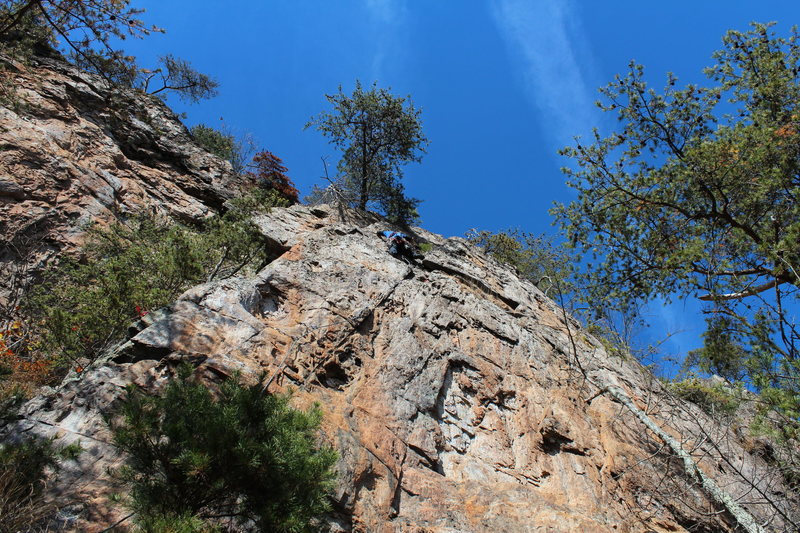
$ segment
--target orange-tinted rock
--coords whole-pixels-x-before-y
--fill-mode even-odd
[[[251,379],[264,370],[273,375],[272,390],[294,388],[299,406],[319,401],[325,410],[324,435],[341,453],[333,530],[374,532],[565,531],[607,532],[734,531],[731,519],[715,507],[697,483],[686,477],[679,460],[626,409],[604,393],[593,398],[604,384],[621,387],[663,428],[682,439],[702,468],[734,497],[748,501],[747,509],[761,520],[776,514],[766,501],[773,500],[787,516],[798,511],[785,488],[760,457],[748,454],[732,433],[692,406],[669,397],[647,370],[634,361],[609,356],[598,342],[570,321],[569,332],[556,305],[535,288],[460,239],[446,239],[418,230],[419,235],[435,244],[421,266],[411,266],[392,257],[377,234],[386,224],[373,218],[342,222],[332,209],[299,207],[277,209],[258,221],[264,233],[276,228],[287,251],[252,279],[235,279],[195,287],[137,334],[115,355],[115,360],[25,407],[26,416],[51,422],[54,426],[27,422],[28,429],[49,435],[69,421],[70,431],[107,437],[98,417],[120,391],[122,382],[137,379],[155,388],[181,359],[198,364],[198,374],[214,380],[240,370]],[[107,478],[93,474],[118,460],[112,448],[98,444],[89,473],[79,474],[80,498],[88,502],[78,516],[101,529],[113,515],[101,497],[110,490]],[[569,335],[574,337],[584,376],[574,361]],[[726,458],[754,476],[748,479],[729,467]],[[87,398],[77,409],[73,397]]]
[[[329,523],[331,531],[445,533],[478,532],[735,532],[735,523],[684,470],[676,455],[625,406],[603,391],[612,386],[624,391],[636,406],[691,454],[701,469],[770,531],[791,531],[799,521],[800,503],[765,456],[767,444],[749,436],[743,420],[722,423],[668,394],[650,372],[635,361],[609,355],[598,342],[535,287],[459,238],[447,239],[416,229],[434,248],[414,267],[391,256],[377,233],[389,227],[375,215],[329,208],[296,206],[254,219],[273,249],[283,254],[252,278],[231,279],[190,288],[172,307],[149,314],[131,329],[131,337],[104,361],[26,403],[9,436],[27,433],[61,437],[63,443],[80,441],[84,452],[47,491],[62,505],[54,530],[102,531],[128,513],[109,498],[122,491],[111,473],[123,460],[112,445],[104,418],[129,383],[158,391],[181,360],[191,362],[202,380],[220,380],[238,371],[250,381],[266,370],[273,390],[295,389],[299,406],[320,402],[324,408],[323,437],[339,449],[338,482]],[[108,89],[104,82],[53,59],[42,59],[38,67],[13,71],[24,112],[0,107],[0,232],[5,242],[0,259],[0,298],[13,272],[39,266],[82,241],[82,222],[109,220],[115,214],[150,208],[187,221],[206,217],[240,186],[227,165],[192,144],[185,129],[159,100]]]
[[[186,128],[160,99],[135,91],[112,88],[101,78],[81,71],[56,58],[37,58],[28,68],[18,64],[9,72],[16,90],[16,106],[0,106],[0,270],[0,306],[5,301],[15,276],[26,276],[46,263],[59,252],[71,252],[81,240],[88,222],[107,222],[113,218],[144,210],[163,213],[184,221],[197,221],[212,213],[246,184],[232,172],[230,165],[194,144]]]

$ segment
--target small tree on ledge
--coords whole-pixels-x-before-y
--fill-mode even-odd
[[[357,80],[352,95],[344,94],[340,85],[338,94],[326,95],[327,100],[333,105],[333,111],[313,117],[306,127],[314,126],[331,140],[333,144],[343,152],[337,168],[342,182],[356,199],[353,206],[362,209],[377,207],[396,222],[408,222],[416,218],[416,206],[420,200],[405,197],[401,182],[403,165],[410,162],[419,162],[429,141],[423,134],[419,110],[415,108],[409,97],[398,97],[374,84],[366,91]]]
[[[252,162],[255,172],[250,173],[256,178],[259,185],[264,185],[274,190],[282,197],[294,205],[299,202],[299,192],[294,185],[291,179],[285,174],[288,169],[283,164],[283,160],[268,150],[262,150],[255,155]]]

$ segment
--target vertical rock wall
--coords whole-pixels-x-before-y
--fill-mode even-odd
[[[129,381],[156,390],[180,360],[194,363],[199,377],[213,381],[240,370],[250,380],[263,371],[270,373],[272,390],[295,389],[298,404],[320,401],[325,412],[324,435],[340,452],[333,531],[397,532],[566,531],[598,532],[735,531],[735,523],[684,470],[679,458],[629,410],[603,389],[617,387],[662,428],[681,442],[701,468],[772,531],[789,530],[798,510],[782,482],[763,460],[747,451],[733,428],[719,426],[695,407],[670,398],[651,375],[634,361],[612,357],[540,291],[460,239],[445,239],[418,229],[418,236],[434,245],[421,265],[412,266],[389,255],[377,233],[388,227],[376,217],[341,214],[332,209],[295,206],[256,219],[280,257],[251,279],[240,278],[194,287],[166,312],[156,315],[103,366],[29,403],[19,429],[90,442],[83,464],[63,483],[74,499],[85,504],[74,509],[73,523],[100,529],[120,513],[102,499],[111,490],[107,467],[119,461],[100,418]]]

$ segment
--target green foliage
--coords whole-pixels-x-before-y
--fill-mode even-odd
[[[256,187],[244,196],[229,201],[230,208],[225,214],[209,219],[200,235],[200,245],[206,258],[205,271],[208,280],[232,277],[243,271],[260,271],[272,258],[271,252],[264,237],[252,221],[252,216],[267,213],[272,207],[285,206],[289,203],[275,191]]]
[[[47,53],[59,45],[84,66],[90,65],[92,70],[101,74],[110,73],[109,80],[119,79],[121,71],[131,66],[133,60],[113,48],[113,42],[128,37],[142,37],[162,30],[154,26],[146,26],[138,17],[144,10],[130,7],[130,0],[4,0],[0,5],[0,40],[3,44],[3,51],[17,58],[24,59],[35,53]]]
[[[7,0],[0,2],[0,54],[8,58],[12,58],[24,64],[28,63],[34,54],[50,50],[54,44],[52,34],[43,26],[35,22],[35,18],[30,11],[17,13],[23,2]],[[17,67],[4,58],[0,63],[0,104],[19,112],[23,109],[23,103],[17,94],[17,83],[14,79],[13,74]],[[15,26],[9,26],[10,22],[18,18]]]
[[[224,127],[217,129],[201,124],[190,127],[190,132],[195,141],[211,153],[230,162],[236,174],[245,174],[248,163],[255,150],[255,144],[251,136],[246,134],[239,136],[234,135],[228,128]]]
[[[52,43],[59,42],[79,54],[89,51],[112,50],[111,42],[115,39],[124,39],[128,37],[142,37],[154,32],[164,31],[154,26],[147,27],[138,17],[144,10],[130,7],[130,0],[4,0],[0,5],[0,39],[7,41],[17,41],[31,36],[32,32],[38,32],[45,42]]]
[[[14,444],[5,443],[0,445],[0,467],[1,471],[14,470],[17,478],[20,483],[33,488],[35,492],[39,492],[43,485],[46,468],[56,466],[57,453],[52,441],[48,439],[26,439],[20,443]]]
[[[618,357],[622,359],[626,359],[631,350],[627,342],[618,335],[617,331],[607,326],[602,322],[592,322],[587,325],[586,332],[599,340],[607,354],[614,357]]]
[[[734,414],[741,404],[741,391],[718,382],[712,382],[694,377],[690,377],[683,380],[669,383],[667,388],[677,396],[698,405],[705,412],[713,416],[728,416]]]
[[[4,0],[0,5],[0,41],[5,52],[15,52],[14,56],[23,55],[29,53],[38,45],[53,46],[54,42],[54,36],[45,26],[39,23],[30,3],[23,0]]]
[[[587,252],[598,246],[603,253],[599,274],[619,292],[631,289],[648,297],[709,291],[718,296],[741,293],[775,279],[784,284],[798,281],[789,268],[797,254],[796,239],[790,239],[799,229],[798,207],[793,198],[800,146],[794,133],[795,111],[800,96],[796,76],[800,53],[794,34],[789,40],[769,38],[766,26],[757,25],[750,33],[729,32],[724,41],[727,48],[714,54],[719,63],[705,71],[716,86],[675,88],[676,79],[670,74],[663,95],[647,87],[641,65],[632,64],[630,72],[601,90],[607,101],[600,108],[618,113],[623,129],[603,139],[597,132],[593,144],[567,148],[562,151],[576,162],[579,170],[565,169],[571,186],[579,190],[579,200],[555,210],[572,240]],[[716,110],[725,95],[737,111],[736,115],[723,115]]]
[[[80,54],[74,52],[69,55],[69,60],[79,68],[86,71],[101,75],[107,80],[116,85],[127,87],[132,87],[136,86],[140,70],[135,57],[126,55],[120,51],[106,52],[102,53],[92,50],[87,50]]]
[[[42,495],[49,472],[57,474],[59,468],[58,459],[75,459],[82,449],[76,444],[60,448],[54,445],[54,440],[28,437],[18,442],[0,443],[0,518],[0,533],[15,533],[19,531],[35,531],[49,515],[55,511],[53,505],[43,500]]]
[[[642,66],[632,63],[629,72],[602,89],[601,109],[618,115],[620,129],[604,138],[596,130],[592,141],[562,150],[575,166],[564,170],[579,199],[554,210],[574,247],[591,257],[584,268],[590,301],[602,302],[605,307],[625,310],[639,300],[695,296],[714,305],[705,348],[693,353],[689,362],[732,378],[746,377],[783,417],[796,421],[800,407],[800,335],[788,310],[798,302],[800,254],[800,70],[800,42],[796,29],[786,38],[777,37],[768,25],[754,24],[749,32],[730,31],[723,37],[723,48],[714,54],[715,64],[705,70],[709,85],[677,87],[677,79],[670,73],[661,92],[647,86]]]
[[[188,103],[197,103],[202,100],[211,98],[217,95],[218,83],[207,75],[199,72],[192,67],[188,61],[169,55],[159,57],[159,66],[154,69],[144,69],[139,66],[135,57],[126,55],[121,51],[97,51],[89,49],[80,53],[71,52],[69,59],[81,69],[98,74],[115,85],[137,89],[163,98],[170,92],[175,93],[182,100]]]
[[[159,58],[160,66],[154,70],[142,70],[137,85],[146,92],[159,95],[165,91],[174,91],[180,99],[188,103],[196,103],[204,99],[212,98],[218,94],[217,89],[219,85],[215,80],[193,68],[189,62],[183,59],[168,54]],[[150,86],[155,79],[159,83],[154,87]]]
[[[359,209],[378,208],[392,220],[401,223],[407,223],[417,218],[416,207],[420,200],[406,197],[401,182],[402,166],[410,162],[419,162],[429,141],[423,134],[419,111],[413,105],[409,97],[397,97],[391,94],[388,89],[378,88],[376,83],[366,91],[357,80],[352,95],[345,95],[340,85],[338,94],[325,96],[333,107],[333,111],[313,117],[306,127],[314,126],[326,136],[343,153],[338,165],[338,182],[345,198]]]
[[[214,525],[213,517],[235,517],[240,524],[251,522],[261,531],[290,532],[313,531],[316,519],[329,509],[328,495],[334,479],[332,468],[338,458],[333,448],[317,445],[317,434],[322,415],[318,405],[304,412],[289,407],[289,396],[265,394],[263,380],[252,386],[243,386],[237,378],[226,380],[214,396],[204,385],[190,381],[191,367],[180,368],[178,378],[171,381],[160,396],[148,396],[131,387],[119,411],[123,421],[112,425],[115,443],[129,455],[127,465],[121,472],[123,479],[131,484],[131,504],[141,526],[162,520],[175,521],[186,525],[169,531],[195,531],[196,522],[186,522],[193,516]]]
[[[514,266],[521,278],[531,281],[545,293],[560,292],[562,297],[574,289],[570,280],[572,276],[572,269],[569,257],[556,248],[546,236],[538,236],[515,229],[510,229],[496,233],[473,230],[467,234],[467,240],[480,248],[500,262]]]
[[[45,482],[47,469],[56,465],[56,455],[50,440],[42,439],[29,439],[17,444],[0,444],[0,518],[0,533],[15,533],[22,530],[31,530],[42,520],[49,510],[44,507],[41,497]]]
[[[46,273],[43,282],[32,296],[32,312],[45,323],[44,347],[61,354],[76,364],[84,357],[92,360],[104,350],[119,340],[129,324],[144,312],[157,309],[174,300],[188,285],[202,281],[207,259],[196,234],[184,227],[151,217],[140,216],[123,223],[115,223],[106,229],[91,229],[83,260],[68,259]]]
[[[47,271],[42,282],[30,297],[30,313],[43,328],[42,337],[44,348],[79,367],[92,362],[107,348],[121,339],[129,324],[140,316],[170,303],[189,287],[202,282],[233,276],[246,269],[260,269],[270,260],[270,254],[263,237],[250,220],[251,216],[283,202],[273,193],[257,189],[245,196],[232,202],[230,210],[223,215],[211,217],[199,231],[153,216],[140,215],[104,228],[92,228],[81,258],[64,260],[60,265]]]
[[[225,160],[231,161],[234,157],[234,152],[236,148],[236,142],[235,138],[232,134],[212,128],[203,124],[198,124],[191,127],[189,131],[192,137],[195,141],[209,152]]]
[[[172,90],[184,101],[192,103],[215,96],[218,83],[208,76],[197,71],[187,61],[168,54],[159,58],[159,66],[154,69],[143,69],[138,66],[134,57],[113,48],[114,42],[129,37],[142,37],[162,30],[154,26],[147,27],[138,17],[144,10],[130,7],[130,0],[6,0],[0,4],[0,51],[25,61],[34,53],[51,53],[53,48],[61,45],[62,51],[68,51],[70,60],[82,69],[101,75],[111,83],[160,95]]]
[[[704,341],[703,347],[689,352],[683,366],[684,372],[696,367],[704,372],[718,375],[731,382],[737,382],[746,378],[748,361],[751,356],[744,343],[740,332],[735,326],[733,319],[727,315],[711,314],[707,320],[707,328],[703,335]]]
[[[137,517],[137,522],[134,531],[138,533],[215,533],[223,530],[222,529],[209,526],[201,519],[195,516],[189,515],[184,515],[154,516],[146,515],[141,517]]]

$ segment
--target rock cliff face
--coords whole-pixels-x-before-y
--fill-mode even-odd
[[[746,499],[748,512],[780,531],[793,511],[780,481],[764,461],[741,446],[737,428],[720,427],[695,407],[672,400],[636,362],[611,357],[533,285],[519,280],[512,271],[491,261],[461,239],[445,239],[419,230],[420,237],[434,243],[421,266],[413,267],[390,256],[377,232],[388,226],[374,217],[354,215],[344,221],[335,209],[299,207],[276,210],[256,221],[282,255],[252,279],[240,278],[194,287],[170,308],[149,318],[106,364],[27,404],[20,430],[81,440],[87,451],[63,489],[76,501],[75,518],[101,529],[117,517],[104,498],[115,490],[107,468],[119,462],[101,417],[129,382],[156,389],[180,360],[192,361],[200,375],[211,381],[238,371],[250,377],[269,372],[272,390],[294,387],[298,403],[321,402],[325,411],[324,434],[341,453],[333,531],[399,531],[454,532],[483,531],[734,531],[733,520],[685,470],[677,456],[606,388],[621,389],[648,418],[680,442],[702,470],[735,499]]]
[[[638,362],[609,355],[600,344],[535,287],[459,238],[446,239],[417,228],[418,237],[433,244],[422,263],[412,266],[391,256],[377,233],[389,227],[378,216],[329,208],[296,206],[255,219],[278,258],[256,275],[193,287],[168,308],[148,315],[131,329],[131,337],[102,363],[27,402],[12,432],[62,436],[62,442],[80,441],[85,451],[49,491],[70,504],[58,513],[61,530],[101,531],[126,515],[109,497],[122,491],[111,474],[120,461],[103,419],[130,382],[157,391],[182,360],[193,364],[199,377],[214,382],[239,371],[247,380],[267,371],[271,390],[295,389],[298,405],[321,402],[325,413],[323,434],[340,452],[334,513],[328,518],[332,532],[575,532],[782,531],[796,528],[799,504],[739,424],[721,426],[695,406],[675,400]],[[2,230],[8,242],[45,220],[49,242],[42,250],[69,246],[75,221],[108,216],[112,209],[153,205],[180,218],[200,218],[225,198],[228,168],[188,143],[185,132],[160,105],[129,108],[122,129],[109,129],[113,113],[98,102],[109,95],[70,68],[58,63],[42,79],[18,70],[22,94],[40,110],[24,119],[0,108],[3,142],[11,147],[0,153]]]
[[[62,251],[68,252],[81,242],[85,223],[107,221],[119,213],[150,209],[190,222],[205,218],[243,185],[228,164],[194,144],[185,128],[159,98],[113,87],[101,78],[81,71],[57,58],[38,58],[28,66],[0,57],[15,92],[0,108],[0,304],[9,299],[12,285]]]

